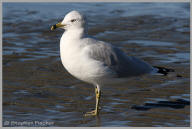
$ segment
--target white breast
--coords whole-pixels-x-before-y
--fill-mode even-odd
[[[64,38],[66,37],[62,37],[60,43],[60,51],[61,59],[62,63],[68,72],[77,78],[81,80],[85,81],[89,83],[93,83],[94,84],[97,79],[95,78],[99,78],[102,77],[102,76],[104,69],[101,69],[100,64],[101,66],[101,63],[97,61],[90,59],[86,53],[86,48],[83,47],[83,46],[78,39],[78,43],[76,40],[68,40]]]

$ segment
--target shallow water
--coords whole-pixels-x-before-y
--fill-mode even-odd
[[[88,126],[100,126],[151,127],[173,127],[190,126],[190,66],[190,38],[189,15],[189,3],[87,3],[3,3],[3,126],[73,126],[77,127]],[[161,66],[175,69],[176,72],[166,76],[147,76],[131,78],[129,84],[125,84],[118,86],[103,87],[101,104],[102,108],[99,117],[83,117],[84,113],[93,109],[95,105],[95,98],[93,86],[80,81],[74,78],[66,72],[61,63],[59,55],[59,41],[62,34],[62,30],[50,31],[50,26],[61,20],[66,13],[77,8],[87,16],[89,28],[89,34],[101,40],[107,41],[120,47],[129,55],[136,56],[156,66]]]

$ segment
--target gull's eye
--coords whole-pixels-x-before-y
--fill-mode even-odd
[[[71,22],[75,22],[76,20],[77,19],[72,19]]]

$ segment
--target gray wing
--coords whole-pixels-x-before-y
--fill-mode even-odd
[[[100,42],[100,41],[94,44],[91,44],[90,55],[91,58],[99,61],[103,63],[104,66],[108,67],[111,71],[117,75],[117,77],[127,77],[136,76],[147,73],[151,72],[153,68],[150,65],[143,61],[135,57],[131,56],[127,56],[123,51],[116,47],[104,42]]]

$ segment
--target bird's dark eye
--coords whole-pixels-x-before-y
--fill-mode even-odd
[[[76,19],[72,19],[71,22],[77,21],[76,20]]]

